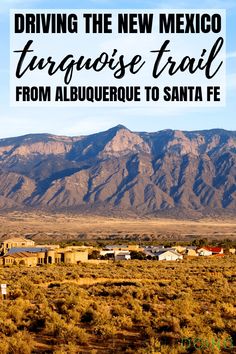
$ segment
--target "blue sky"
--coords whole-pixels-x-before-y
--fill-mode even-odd
[[[226,9],[227,19],[227,94],[226,107],[216,108],[188,108],[176,109],[152,108],[148,109],[120,108],[67,108],[26,108],[16,108],[10,107],[9,96],[9,9],[14,8],[42,8],[73,9],[71,8],[92,9],[105,8],[109,9],[116,8],[130,9],[135,8],[180,8],[184,9],[199,8],[199,0],[174,0],[156,1],[148,0],[144,1],[140,0],[113,1],[107,0],[88,0],[84,1],[72,0],[63,1],[59,0],[0,0],[0,31],[1,35],[0,68],[0,93],[0,121],[1,127],[0,138],[15,136],[31,133],[48,133],[64,135],[74,135],[88,134],[104,130],[118,124],[122,124],[135,131],[155,131],[165,129],[198,130],[204,129],[221,128],[232,130],[236,130],[236,121],[235,117],[236,101],[236,0],[201,0],[201,9]]]

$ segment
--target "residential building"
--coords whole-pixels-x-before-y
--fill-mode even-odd
[[[155,257],[157,253],[158,252],[166,248],[163,247],[165,246],[159,245],[161,246],[147,246],[143,248],[144,255],[145,254],[148,258],[148,256],[151,257]]]
[[[185,252],[186,255],[189,256],[193,257],[198,256],[200,255],[197,253],[197,247],[193,246],[187,246]]]
[[[35,243],[33,240],[21,238],[19,237],[14,237],[16,238],[11,238],[3,241],[1,244],[1,250],[2,254],[4,254],[10,250],[12,248],[32,247],[36,244]]]
[[[197,249],[198,254],[201,256],[205,256],[218,255],[222,255],[224,253],[223,248],[219,247],[215,247],[205,246],[204,247]]]
[[[3,256],[3,265],[6,266],[17,265],[36,266],[38,263],[38,255],[37,253],[25,252],[18,252],[9,254]]]
[[[179,253],[172,249],[163,249],[156,253],[156,257],[161,261],[161,260],[172,261],[181,260],[183,259],[183,255],[179,254]]]
[[[115,251],[114,254],[115,261],[122,260],[129,260],[131,259],[130,252],[131,251]]]
[[[212,251],[209,250],[204,247],[203,247],[199,249],[197,249],[197,254],[198,252],[199,256],[210,256],[212,255]]]
[[[124,251],[140,251],[144,249],[139,247],[141,246],[134,244],[126,245],[122,245],[122,244],[120,245],[106,245],[104,248],[104,250],[112,250],[117,251],[115,250]]]
[[[88,249],[84,247],[70,246],[72,247],[58,248],[53,246],[51,249],[47,244],[46,248],[43,244],[39,247],[25,247],[32,244],[25,242],[29,240],[22,239],[17,243],[14,239],[14,243],[11,238],[11,240],[6,240],[3,246],[5,250],[9,249],[0,259],[0,264],[5,265],[18,265],[23,264],[29,266],[33,266],[38,265],[59,263],[72,264],[76,264],[80,262],[84,262],[88,261]]]

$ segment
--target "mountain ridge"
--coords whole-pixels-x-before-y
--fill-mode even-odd
[[[185,131],[168,129],[155,132],[133,132],[122,125],[118,125],[105,131],[89,135],[75,136],[71,137],[48,134],[29,134],[17,137],[0,139],[0,210],[17,209],[44,209],[52,211],[63,210],[69,210],[80,213],[97,212],[102,214],[131,213],[141,216],[161,214],[182,214],[202,214],[209,212],[222,214],[235,213],[236,209],[236,131],[217,129],[198,131]]]

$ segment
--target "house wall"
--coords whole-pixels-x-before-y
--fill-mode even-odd
[[[130,252],[128,251],[115,251],[114,256],[115,260],[127,260],[131,258],[130,256]]]
[[[38,253],[37,254],[37,263],[40,264],[46,264],[47,259],[46,258],[46,253],[44,252],[40,252]]]
[[[127,260],[131,259],[130,255],[118,255],[120,254],[116,255],[115,260]]]
[[[48,250],[46,254],[47,258],[47,264],[54,264],[55,262],[55,251],[53,250]]]
[[[32,266],[36,266],[38,261],[37,259],[37,255],[30,257],[26,256],[28,257],[5,257],[3,260],[3,265],[21,265]]]
[[[167,254],[169,255],[162,254],[164,255],[160,255],[159,258],[158,256],[159,260],[168,260],[166,261],[171,260],[176,260],[179,258],[177,256],[173,255],[171,255]]]
[[[77,264],[79,262],[86,262],[88,259],[88,251],[86,250],[82,251],[68,251],[64,253],[64,263],[67,264]]]
[[[187,255],[190,256],[198,256],[198,253],[194,250],[192,249],[188,249],[190,250],[187,250]]]
[[[160,260],[174,261],[178,259],[182,259],[182,256],[179,256],[171,252],[167,252],[169,251],[165,252],[164,253],[159,255],[158,258]]]
[[[74,253],[70,252],[65,252],[64,257],[64,263],[67,264],[73,264],[77,263],[75,261],[75,257]]]
[[[212,255],[212,252],[204,249],[199,249],[198,252],[200,256],[208,256]]]
[[[14,239],[9,239],[2,242],[2,249],[4,253],[5,253],[10,249],[14,247],[18,248],[23,247],[31,247],[35,245],[35,242],[31,240],[25,239],[20,240]]]
[[[74,257],[76,263],[79,262],[86,262],[88,259],[88,251],[86,250],[84,251],[78,251],[74,253],[75,257],[75,259]]]
[[[28,266],[36,266],[37,264],[37,256],[35,257],[26,257],[25,260],[25,264]]]

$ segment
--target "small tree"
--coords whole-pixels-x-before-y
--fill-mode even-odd
[[[131,260],[132,259],[142,260],[146,259],[146,255],[142,252],[138,251],[130,251]]]
[[[94,250],[90,253],[92,254],[89,254],[88,258],[91,259],[100,259],[100,252],[98,250]]]

